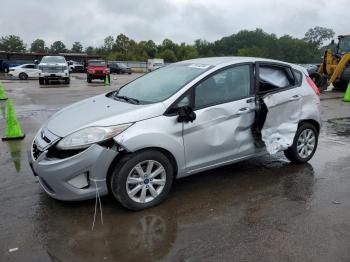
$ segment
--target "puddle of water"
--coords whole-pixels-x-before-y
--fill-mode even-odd
[[[336,119],[331,119],[326,122],[325,125],[325,130],[327,134],[331,134],[332,135],[349,137],[350,135],[350,118],[334,118]]]
[[[15,169],[18,174],[21,170],[21,166],[22,150],[23,146],[24,148],[23,141],[21,140],[14,141],[16,140],[12,141],[8,141],[6,142],[8,150],[9,150],[10,156],[15,168]]]

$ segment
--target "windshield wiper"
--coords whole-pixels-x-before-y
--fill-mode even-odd
[[[137,104],[139,104],[139,100],[135,98],[128,97],[126,96],[118,95],[118,93],[115,93],[113,96],[114,99],[121,99],[130,103]]]

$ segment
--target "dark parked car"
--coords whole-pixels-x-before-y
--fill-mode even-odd
[[[131,68],[126,66],[126,65],[122,63],[111,62],[107,63],[109,64],[110,72],[112,73],[123,74],[128,73],[126,74],[131,74],[132,72]]]

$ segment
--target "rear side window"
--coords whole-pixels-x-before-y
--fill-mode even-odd
[[[285,88],[290,87],[295,85],[295,80],[292,72],[289,68],[285,67],[275,66],[260,66],[259,69],[259,91],[262,92],[274,91],[276,90]]]
[[[295,76],[296,83],[297,85],[301,85],[302,81],[302,73],[299,71],[294,69],[293,71]]]

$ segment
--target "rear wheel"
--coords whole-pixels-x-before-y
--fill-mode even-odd
[[[285,156],[293,163],[305,163],[309,161],[313,156],[316,150],[318,143],[318,134],[317,130],[313,124],[309,123],[302,123],[299,127],[295,135],[293,143],[291,147],[284,151]]]
[[[347,86],[348,83],[343,81],[339,81],[337,82],[333,82],[333,86],[334,86],[336,90],[342,90],[340,91],[346,90]]]
[[[117,165],[109,180],[110,189],[116,199],[125,207],[132,210],[139,210],[152,207],[159,204],[165,199],[169,192],[172,184],[174,173],[173,167],[168,158],[160,152],[155,150],[147,150],[141,152],[125,156]]]
[[[88,76],[87,78],[87,82],[90,83],[92,82],[91,77]]]
[[[44,79],[43,78],[39,78],[39,85],[44,85]]]
[[[28,79],[28,75],[25,73],[23,72],[19,74],[19,79],[22,80],[27,80]]]
[[[343,71],[340,77],[340,81],[336,82],[333,83],[334,87],[339,90],[344,91],[345,91],[350,81],[350,65],[343,70]]]

